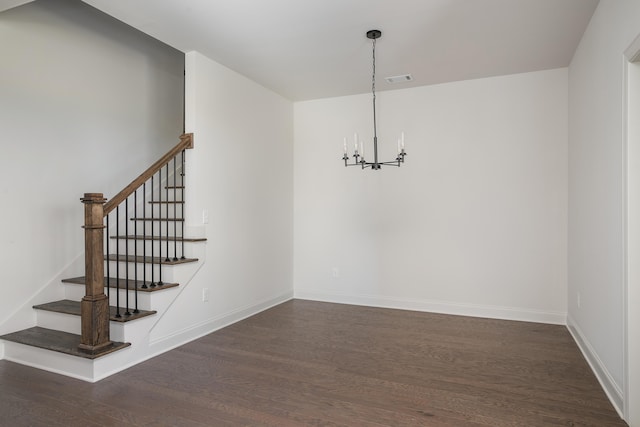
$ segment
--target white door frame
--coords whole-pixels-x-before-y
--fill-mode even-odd
[[[625,285],[623,307],[624,323],[623,374],[624,402],[623,406],[624,417],[630,426],[640,426],[640,34],[624,52],[623,68],[624,72],[623,105],[624,162],[625,218],[625,257]]]

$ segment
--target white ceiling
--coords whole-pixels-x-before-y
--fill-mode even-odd
[[[83,0],[89,4],[184,52],[195,50],[294,101],[355,94],[371,91],[371,41],[364,36],[367,30],[380,29],[383,34],[376,47],[377,90],[395,89],[568,66],[580,39],[597,5],[597,0],[267,0]],[[414,82],[390,85],[382,78],[405,73],[413,74]],[[5,3],[25,3],[18,0],[0,0]]]
[[[33,0],[0,0],[0,12],[4,11],[11,8],[16,7],[23,4],[31,2]]]

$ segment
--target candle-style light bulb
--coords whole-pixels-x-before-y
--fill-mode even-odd
[[[346,156],[347,152],[347,139],[348,138],[344,137],[344,153]]]
[[[354,133],[354,149],[356,156],[358,153],[358,134],[356,133]]]
[[[401,149],[404,150],[405,146],[405,137],[404,132],[401,132]]]

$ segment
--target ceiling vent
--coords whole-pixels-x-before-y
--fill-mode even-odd
[[[411,74],[404,74],[406,75],[401,75],[389,77],[385,77],[385,79],[388,83],[392,84],[399,83],[409,82],[413,80]]]

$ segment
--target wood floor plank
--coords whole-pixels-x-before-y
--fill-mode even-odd
[[[223,329],[92,385],[0,360],[0,413],[11,415],[11,425],[42,425],[42,414],[55,405],[49,425],[63,425],[65,419],[80,423],[94,415],[105,421],[104,425],[264,426],[470,426],[626,426],[611,405],[566,328],[562,326],[434,314],[293,300]],[[29,412],[33,404],[38,410]]]

